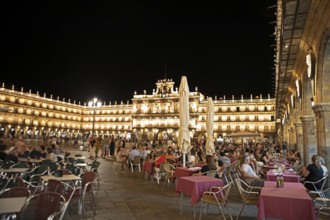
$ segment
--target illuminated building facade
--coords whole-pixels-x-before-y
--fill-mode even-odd
[[[160,140],[165,139],[176,140],[179,128],[179,97],[178,88],[174,89],[174,82],[170,79],[164,79],[156,82],[156,87],[151,94],[144,93],[140,95],[135,93],[132,99],[132,104],[126,103],[104,104],[100,107],[94,108],[78,103],[62,100],[50,98],[29,92],[17,91],[13,88],[5,88],[4,82],[0,90],[0,135],[5,137],[16,136],[22,136],[26,138],[47,138],[53,135],[79,139],[88,137],[92,133],[93,119],[95,115],[94,127],[96,136],[113,135],[135,140]],[[241,98],[236,100],[233,95],[230,99],[223,98],[214,100],[214,138],[223,137],[227,134],[244,131],[258,133],[274,142],[275,138],[275,99],[270,98],[269,94],[265,99],[261,96],[254,98],[252,96],[247,99]],[[195,87],[195,91],[190,92],[190,130],[192,138],[199,138],[205,136],[206,128],[205,124],[207,99]]]
[[[276,117],[277,121],[276,126],[277,135],[280,142],[287,141],[289,149],[295,149],[299,151],[305,165],[310,164],[312,155],[318,155],[323,156],[326,168],[330,166],[330,55],[330,1],[314,0],[277,0],[277,5],[273,6],[276,10],[276,23],[274,34],[276,41],[275,50],[276,90]]]

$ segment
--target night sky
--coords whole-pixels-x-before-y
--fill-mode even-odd
[[[23,86],[25,91],[32,89],[32,93],[47,94],[47,98],[53,93],[53,99],[57,97],[86,102],[95,96],[102,101],[126,101],[131,99],[135,91],[142,95],[145,88],[150,95],[155,86],[155,82],[166,77],[175,80],[175,87],[179,87],[181,76],[186,74],[191,92],[197,86],[202,93],[207,96],[229,97],[233,94],[238,97],[242,94],[249,98],[251,93],[255,96],[262,94],[266,97],[269,92],[274,98],[274,48],[270,46],[275,44],[273,33],[275,24],[269,24],[276,20],[275,8],[268,9],[277,0],[209,1],[160,1],[156,0],[146,1],[95,1],[2,1],[1,19],[2,35],[1,45],[2,61],[0,83],[5,82],[7,88],[14,84],[17,91]]]

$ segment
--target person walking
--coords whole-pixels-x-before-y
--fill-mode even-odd
[[[114,156],[115,148],[115,141],[113,136],[112,136],[110,141],[109,150],[110,151],[109,154],[110,157]]]

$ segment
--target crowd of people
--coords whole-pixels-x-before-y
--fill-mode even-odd
[[[156,169],[159,169],[160,164],[164,162],[169,161],[177,166],[193,166],[196,164],[203,164],[200,174],[212,170],[216,170],[215,177],[221,177],[224,170],[231,165],[233,161],[240,161],[240,173],[243,179],[249,184],[258,186],[262,186],[265,175],[266,174],[262,167],[273,161],[275,155],[280,155],[288,161],[293,169],[300,175],[302,181],[311,181],[315,182],[328,173],[328,170],[324,163],[324,159],[318,155],[314,155],[311,159],[312,163],[306,166],[303,163],[301,156],[299,152],[291,149],[287,152],[287,142],[283,143],[283,145],[267,143],[251,143],[244,147],[240,144],[224,143],[215,143],[215,149],[213,155],[206,155],[205,141],[193,142],[189,151],[185,155],[174,142],[168,142],[165,144],[152,144],[151,142],[139,143],[135,143],[132,148],[126,147],[126,143],[125,139],[115,139],[114,136],[106,136],[102,139],[91,136],[88,140],[89,151],[91,159],[100,157],[105,158],[111,158],[121,162],[121,168],[129,167],[135,156],[140,156],[142,165],[144,161],[152,160],[155,161]],[[10,160],[18,163],[18,157],[41,159],[48,159],[54,162],[59,161],[57,155],[65,153],[55,136],[43,145],[37,146],[27,145],[22,138],[10,141],[10,147],[0,141],[0,160]],[[313,186],[306,184],[307,189]]]

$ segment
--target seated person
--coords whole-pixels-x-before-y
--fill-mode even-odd
[[[5,159],[7,155],[5,152],[5,150],[7,147],[7,146],[3,144],[1,145],[0,146],[0,160],[3,160],[1,161],[5,160]]]
[[[158,174],[161,170],[160,169],[160,165],[161,163],[165,163],[166,161],[166,154],[164,151],[161,156],[160,156],[155,159],[155,168],[154,166],[155,171],[154,178],[158,179],[159,178],[157,172]]]
[[[31,145],[28,145],[27,148],[26,152],[25,150],[24,152],[21,156],[21,157],[26,158],[30,157],[30,154],[32,150],[33,149]]]
[[[47,152],[46,147],[44,146],[40,146],[40,158],[46,158]]]
[[[137,156],[141,157],[141,154],[139,150],[134,146],[133,146],[132,150],[129,154],[129,164],[127,165],[131,166],[130,165],[133,161],[135,156]]]
[[[207,172],[213,170],[217,170],[217,167],[215,163],[214,156],[212,155],[206,155],[206,165],[205,165],[202,167],[200,172],[204,175],[207,175]]]
[[[161,156],[157,157],[155,160],[155,167],[158,168],[160,167],[160,163],[162,163],[166,162],[166,154],[164,151]]]
[[[325,167],[325,162],[323,158],[320,156],[321,167],[323,170],[323,175],[326,176],[324,175],[328,174],[328,170],[326,166]]]
[[[41,155],[40,151],[36,149],[38,148],[36,147],[34,147],[32,151],[31,151],[29,156],[30,156],[31,159],[40,159]]]
[[[225,163],[227,167],[231,165],[231,163],[230,158],[225,155],[225,151],[220,151],[220,155],[219,160],[220,160],[224,163]]]
[[[47,152],[46,159],[47,159],[53,162],[57,162],[57,157],[55,153],[53,152],[51,147],[49,147],[47,148]]]
[[[240,170],[242,178],[246,183],[252,186],[256,186],[261,187],[264,185],[264,180],[259,177],[254,171],[250,165],[250,159],[249,155],[245,154],[247,155],[243,155],[242,160],[242,162]]]
[[[220,159],[218,159],[218,164],[217,173],[215,177],[218,178],[222,178],[223,172],[227,166],[227,164]]]
[[[170,150],[167,150],[167,153],[165,154],[166,160],[167,162],[174,163],[176,158],[175,157]]]
[[[5,158],[5,160],[11,161],[17,163],[18,163],[18,158],[16,150],[15,152],[16,148],[14,147],[10,147],[7,151],[6,149],[6,154],[7,154]]]
[[[321,164],[320,157],[316,155],[313,155],[311,159],[312,161],[313,162],[306,167],[308,168],[304,167],[302,169],[302,176],[305,177],[305,181],[316,182],[322,178],[323,178],[323,170],[321,166]],[[306,183],[305,186],[308,190],[315,190],[314,186],[311,184],[310,183]],[[322,185],[322,182],[317,183],[319,184],[315,184],[316,189],[320,189]]]
[[[178,157],[179,164],[182,164],[180,166],[184,165],[183,164],[183,155],[185,158],[185,162],[187,165],[188,161],[188,155],[186,154],[181,154],[179,158]]]
[[[147,156],[146,159],[146,161],[151,161],[149,160],[154,161],[156,159],[156,155],[155,151],[152,150]]]

